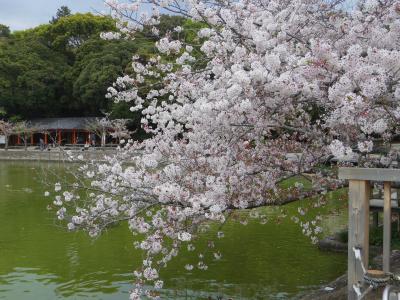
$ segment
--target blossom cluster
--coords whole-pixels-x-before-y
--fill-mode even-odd
[[[284,203],[303,196],[301,185],[282,194],[281,182],[286,178],[312,170],[333,154],[343,160],[357,149],[363,159],[372,151],[376,139],[388,142],[397,134],[400,115],[400,43],[400,3],[395,0],[361,2],[350,11],[343,10],[335,3],[319,0],[279,0],[265,1],[241,0],[230,2],[177,1],[155,0],[150,14],[140,8],[148,5],[146,1],[123,2],[107,0],[122,35],[133,36],[146,26],[157,27],[161,10],[178,13],[203,25],[193,43],[173,38],[171,34],[160,36],[156,46],[160,53],[146,62],[133,58],[133,73],[119,78],[108,91],[107,97],[117,102],[123,101],[131,104],[131,111],[142,111],[142,127],[153,136],[142,142],[126,141],[115,156],[105,158],[105,162],[89,164],[81,167],[82,176],[91,182],[85,200],[77,199],[75,190],[56,198],[59,218],[67,219],[69,229],[83,228],[96,235],[109,225],[127,219],[132,232],[141,234],[144,239],[134,245],[146,252],[142,268],[136,271],[137,285],[130,299],[140,299],[141,295],[157,298],[157,294],[142,288],[151,281],[156,291],[160,288],[159,271],[185,246],[192,241],[207,222],[225,222],[230,211]],[[313,191],[323,192],[332,187],[335,180],[318,171],[314,177]],[[304,233],[315,240],[321,229],[315,224],[301,223]],[[201,257],[196,268],[203,270],[208,269]],[[150,89],[141,89],[146,82],[152,82]],[[63,192],[60,184],[55,186],[57,192]],[[113,38],[117,35],[104,34],[104,38]],[[187,265],[186,270],[192,270],[195,266]]]

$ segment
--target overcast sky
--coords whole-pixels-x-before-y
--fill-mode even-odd
[[[4,24],[10,27],[11,30],[18,30],[30,28],[43,23],[48,23],[51,18],[55,15],[57,10],[60,6],[65,5],[69,7],[73,13],[80,12],[91,12],[93,13],[97,11],[101,12],[107,10],[103,4],[103,0],[0,0],[0,24]]]

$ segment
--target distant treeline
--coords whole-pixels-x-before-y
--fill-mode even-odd
[[[136,54],[145,60],[155,52],[155,39],[143,36],[138,36],[133,40],[116,40],[108,41],[100,39],[100,32],[115,31],[115,23],[110,17],[98,16],[89,13],[85,14],[71,14],[68,8],[62,7],[48,24],[41,25],[35,28],[11,33],[8,27],[0,24],[0,114],[6,119],[29,119],[39,117],[98,116],[105,112],[112,112],[116,118],[130,118],[137,123],[140,119],[140,115],[132,116],[126,104],[114,104],[109,100],[105,99],[106,90],[114,81],[117,77],[130,72],[132,56]],[[180,17],[168,16],[163,16],[160,28],[166,31],[183,24],[186,20]]]

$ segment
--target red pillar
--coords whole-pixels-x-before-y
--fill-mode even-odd
[[[31,133],[31,145],[35,144],[34,143],[34,140],[33,133]]]
[[[62,142],[61,135],[61,130],[58,130],[58,144],[61,145],[61,140]]]
[[[73,144],[76,144],[77,142],[76,129],[73,129]]]
[[[44,142],[47,146],[48,140],[47,133],[44,133]]]
[[[20,145],[21,143],[20,134],[18,134],[17,137],[17,144]]]

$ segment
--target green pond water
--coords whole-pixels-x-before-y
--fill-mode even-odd
[[[48,168],[61,172],[56,164],[45,165],[37,163],[15,162],[0,162],[0,299],[14,300],[37,299],[128,299],[133,277],[132,272],[140,263],[142,259],[141,253],[134,249],[133,245],[134,238],[125,224],[113,227],[96,240],[90,239],[84,232],[68,232],[55,221],[55,212],[45,209],[52,200],[43,196],[44,189],[41,185],[41,173]],[[223,255],[221,260],[215,261],[210,253],[204,252],[209,267],[207,271],[197,270],[188,271],[183,267],[189,263],[194,264],[198,262],[194,252],[184,252],[174,259],[161,274],[165,282],[162,294],[165,299],[292,299],[329,282],[346,271],[346,255],[321,252],[302,234],[299,226],[287,217],[280,220],[273,220],[262,226],[259,222],[251,221],[245,226],[237,222],[227,222],[224,227],[225,237],[216,241],[216,245]],[[331,213],[343,205],[343,201],[336,200],[323,210],[323,227],[328,232],[344,223],[344,214]],[[200,237],[197,246],[202,249],[209,239],[215,236],[216,230],[212,229]],[[296,214],[298,205],[308,206],[307,200],[284,207],[286,212]],[[278,215],[277,209],[269,208],[263,212],[271,216],[271,220]]]

